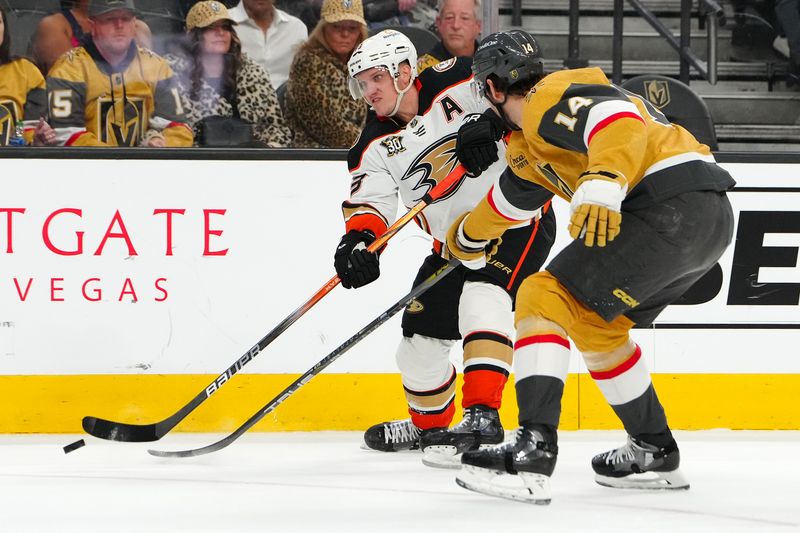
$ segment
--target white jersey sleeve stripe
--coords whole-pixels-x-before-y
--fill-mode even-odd
[[[587,150],[592,137],[601,130],[616,120],[622,118],[637,118],[642,121],[644,121],[637,107],[633,102],[624,100],[612,100],[598,103],[589,110],[587,121],[583,134],[583,142]]]

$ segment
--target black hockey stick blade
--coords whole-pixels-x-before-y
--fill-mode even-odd
[[[159,424],[153,424],[139,425],[116,422],[90,416],[85,416],[82,421],[82,427],[87,434],[106,440],[112,440],[128,442],[150,442],[155,441],[161,438],[166,431],[159,430]]]
[[[429,289],[453,270],[460,262],[456,259],[452,259],[419,285],[418,285],[393,305],[317,363],[270,401],[231,434],[216,442],[200,448],[178,451],[147,450],[151,455],[159,457],[178,458],[192,457],[209,454],[220,450],[231,444],[268,414],[272,412],[282,403],[343,354],[405,307],[414,299]]]

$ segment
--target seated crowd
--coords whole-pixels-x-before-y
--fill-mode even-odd
[[[355,100],[349,95],[347,62],[356,47],[381,24],[375,22],[375,9],[382,9],[389,22],[420,19],[432,8],[428,0],[309,0],[286,3],[305,16],[302,20],[276,7],[276,0],[208,0],[180,2],[185,11],[184,34],[177,37],[158,34],[139,18],[135,0],[62,0],[60,11],[41,18],[28,46],[28,58],[12,54],[11,42],[15,30],[6,10],[0,7],[0,145],[59,146],[174,147],[202,146],[348,148],[356,139],[367,118],[368,106],[363,100]],[[480,0],[438,0],[432,19],[442,40],[431,51],[420,50],[420,70],[456,55],[472,55],[480,29]],[[163,56],[153,51],[153,42],[159,43]]]

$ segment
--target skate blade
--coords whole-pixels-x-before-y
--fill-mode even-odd
[[[688,490],[690,486],[688,481],[678,469],[670,472],[650,472],[639,474],[632,474],[628,476],[620,478],[609,477],[596,474],[595,481],[600,485],[613,488],[644,490]]]
[[[429,446],[423,449],[422,463],[427,466],[435,468],[446,469],[461,469],[461,454],[457,454],[457,449],[453,446],[441,445],[443,446]]]
[[[470,465],[464,465],[461,471],[456,478],[456,483],[463,488],[478,493],[531,504],[542,505],[549,505],[551,501],[550,478],[542,474],[522,472],[515,475],[503,472],[481,468]]]
[[[418,446],[410,448],[383,450],[376,449],[369,447],[366,443],[362,441],[359,447],[362,450],[379,453],[399,453],[418,452],[419,448]]]
[[[457,447],[448,445],[427,446],[423,451],[422,463],[427,466],[435,468],[448,469],[461,469],[462,465],[461,460],[462,454],[457,452]],[[493,446],[492,444],[481,444],[478,449],[484,449]]]

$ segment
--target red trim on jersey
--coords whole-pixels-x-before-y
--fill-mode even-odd
[[[505,290],[511,290],[516,277],[529,252],[532,245],[538,232],[540,220],[537,219],[534,224],[534,227],[524,249],[517,262]]]
[[[614,113],[597,123],[590,133],[587,139],[587,145],[590,143],[594,135],[604,128],[617,120],[624,118],[634,118],[644,123],[644,119],[636,113],[629,111]]]
[[[452,88],[462,84],[471,82],[475,76],[471,75],[465,79],[455,83],[445,88],[435,95],[431,100],[431,104],[426,110],[421,113],[423,116],[428,113],[436,102],[437,98],[443,93],[451,89]],[[422,86],[420,82],[419,90]]]
[[[525,219],[516,219],[509,217],[504,214],[500,212],[492,198],[493,194],[494,186],[493,184],[487,195],[487,200],[490,206],[498,215],[507,220],[515,222],[521,222]]]
[[[630,369],[638,362],[641,357],[641,348],[637,345],[633,354],[625,361],[616,367],[606,371],[596,372],[589,370],[591,377],[596,380],[603,380],[612,379],[619,376]]]
[[[534,335],[520,339],[515,343],[514,348],[516,350],[532,344],[552,343],[560,345],[569,350],[570,348],[570,342],[565,338],[555,334],[543,334],[541,335]]]
[[[371,213],[362,213],[364,214],[353,215],[346,223],[346,232],[353,231],[359,231],[368,230],[372,232],[376,237],[380,237],[386,230],[387,226],[381,217]]]
[[[70,146],[75,142],[76,142],[78,138],[85,134],[90,133],[86,130],[84,130],[74,134],[67,139],[64,146]]]

